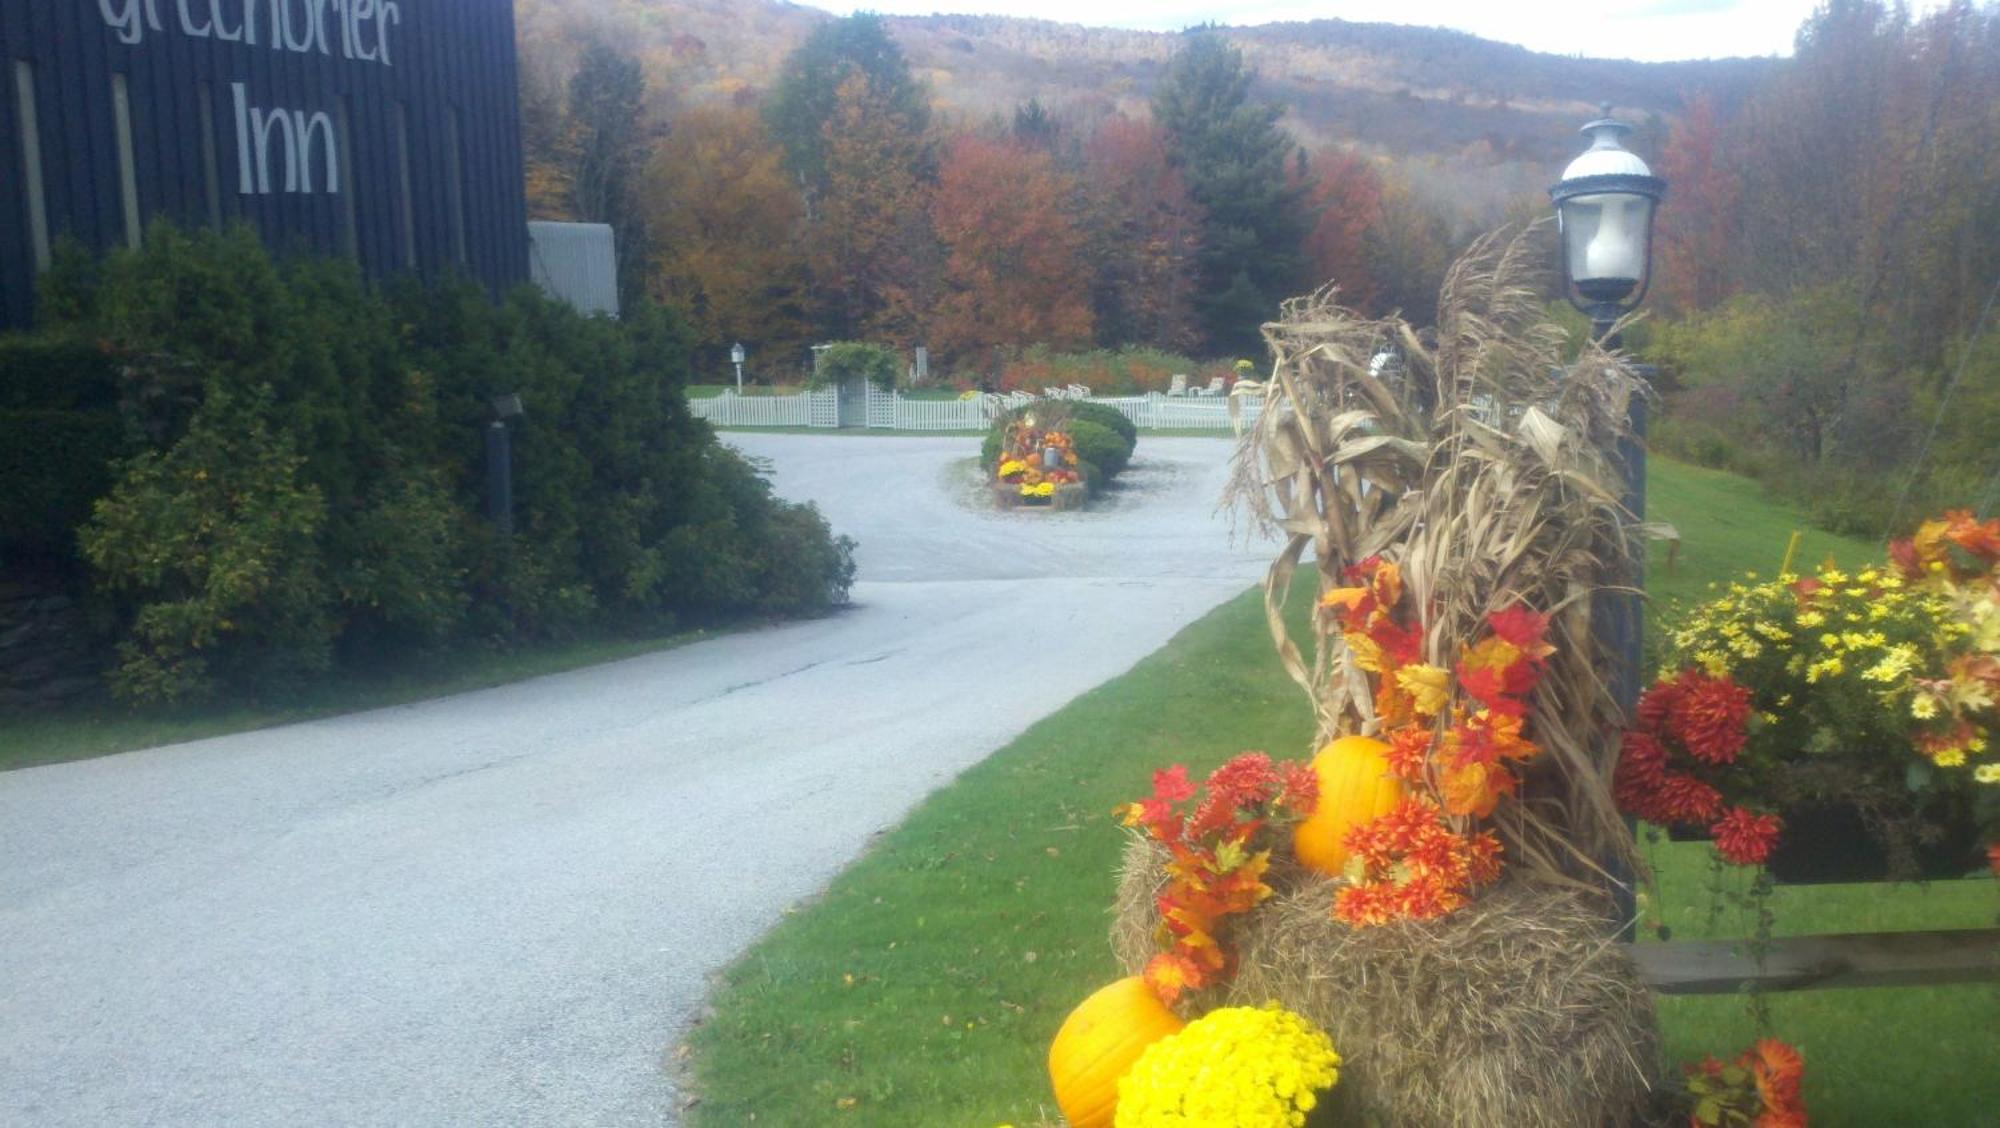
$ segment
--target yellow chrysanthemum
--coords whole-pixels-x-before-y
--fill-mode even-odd
[[[1975,781],[1981,784],[2000,784],[2000,763],[1991,763],[1978,766],[1973,773]]]
[[[1234,1007],[1217,1009],[1148,1047],[1119,1081],[1115,1128],[1191,1128],[1227,1125],[1243,1128],[1298,1128],[1318,1102],[1319,1093],[1337,1083],[1340,1059],[1326,1034],[1308,1020],[1271,1002],[1262,1008]]]

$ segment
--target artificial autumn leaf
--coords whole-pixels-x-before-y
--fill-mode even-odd
[[[1401,667],[1394,673],[1397,684],[1409,697],[1414,711],[1421,717],[1433,717],[1442,711],[1449,700],[1451,672],[1439,667],[1425,664],[1414,664]]]

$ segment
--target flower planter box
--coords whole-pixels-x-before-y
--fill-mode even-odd
[[[1844,803],[1796,807],[1782,813],[1785,829],[1765,865],[1776,881],[1787,884],[1819,884],[1885,881],[1892,878],[1887,848],[1870,833],[1857,809]],[[1918,847],[1915,879],[1940,880],[1962,877],[1981,868],[1983,854],[1976,825],[1970,817],[1946,820],[1936,841]]]
[[[1059,511],[1081,509],[1088,498],[1088,488],[1080,483],[1067,483],[1059,485],[1048,498],[1031,498],[1022,496],[1017,485],[1001,483],[992,487],[997,508],[1005,509],[1022,509]]]

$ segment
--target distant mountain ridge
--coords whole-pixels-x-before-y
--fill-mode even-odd
[[[1259,73],[1255,95],[1287,107],[1285,124],[1305,145],[1354,147],[1372,156],[1416,164],[1441,195],[1484,206],[1545,183],[1577,149],[1576,129],[1606,101],[1643,127],[1637,142],[1642,152],[1661,121],[1678,115],[1693,95],[1704,94],[1731,108],[1783,62],[1775,59],[1728,59],[1656,63],[1549,55],[1451,30],[1330,19],[1211,30],[1239,46]],[[1085,126],[1114,111],[1143,117],[1154,85],[1185,34],[1102,28],[1004,16],[936,15],[884,18],[944,116],[980,122],[1031,98]],[[518,0],[524,56],[559,70],[576,45],[595,33],[640,55],[656,88],[670,105],[756,96],[771,84],[786,55],[831,14],[780,0],[599,0],[586,6],[571,0]]]

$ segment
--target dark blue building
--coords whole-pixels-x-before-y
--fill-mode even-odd
[[[0,325],[21,325],[31,316],[34,279],[64,235],[95,249],[137,244],[149,219],[164,214],[185,226],[249,221],[274,248],[352,256],[369,274],[461,272],[497,290],[528,277],[512,0],[0,0]]]

